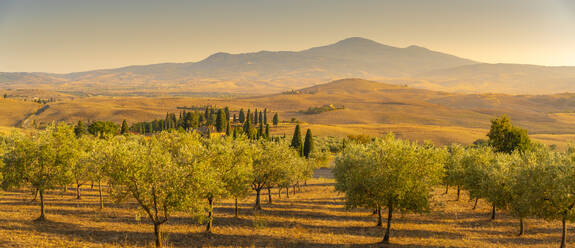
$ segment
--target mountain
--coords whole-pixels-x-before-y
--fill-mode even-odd
[[[270,93],[309,86],[321,82],[325,82],[340,78],[355,77],[378,79],[386,77],[409,77],[414,74],[476,63],[469,60],[415,46],[400,48],[384,45],[367,39],[355,37],[346,39],[330,45],[295,52],[289,51],[262,51],[254,53],[236,54],[220,53],[214,54],[199,62],[181,63],[169,63],[126,67],[114,69],[99,70],[66,74],[46,74],[34,73],[18,74],[0,74],[0,87],[23,87],[30,84],[46,86],[55,82],[67,81],[59,90],[78,91],[89,91],[93,93],[103,93],[103,88],[109,93],[120,94],[136,90],[142,92],[155,92],[159,90],[176,91],[252,93]],[[29,74],[39,77],[31,82]]]
[[[468,92],[496,92],[533,94],[575,91],[575,67],[548,67],[529,65],[499,64],[485,64],[416,46],[401,48],[385,45],[363,38],[353,37],[328,45],[300,51],[264,51],[240,54],[216,53],[199,62],[154,64],[63,74],[33,73],[0,73],[0,88],[39,88],[70,92],[112,95],[188,95],[212,93],[266,94],[306,87],[342,78],[364,78],[383,82],[436,90]]]

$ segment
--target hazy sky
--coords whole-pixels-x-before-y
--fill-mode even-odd
[[[341,0],[228,0],[182,1],[172,0],[0,0],[0,71],[26,71],[67,72],[116,67],[137,64],[198,61],[216,52],[242,53],[263,50],[300,50],[316,46],[329,44],[348,37],[360,36],[393,46],[405,47],[413,44],[483,62],[522,63],[549,65],[575,65],[575,0],[399,0],[395,1]]]

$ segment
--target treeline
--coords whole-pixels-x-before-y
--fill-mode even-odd
[[[206,106],[204,111],[188,111],[184,110],[178,113],[167,113],[165,119],[157,119],[152,121],[135,123],[130,127],[130,131],[142,134],[149,134],[174,129],[182,129],[187,131],[196,130],[200,132],[208,134],[213,131],[220,132],[225,132],[229,135],[233,134],[238,135],[242,133],[251,138],[258,138],[269,137],[269,131],[268,110],[258,111],[257,107],[253,112],[248,108],[247,113],[242,109],[236,113],[232,113],[228,107],[218,108],[211,106]],[[279,122],[279,116],[276,112],[271,120],[273,126],[277,126]]]
[[[310,107],[306,110],[302,110],[298,111],[301,113],[308,114],[318,114],[331,111],[343,109],[346,107],[342,106],[344,105],[338,106],[331,104],[327,104],[319,107]]]
[[[497,210],[506,210],[519,219],[518,235],[525,234],[525,218],[537,218],[562,221],[562,236],[561,247],[566,247],[566,222],[575,220],[575,147],[563,152],[556,152],[545,146],[531,142],[526,130],[513,126],[508,118],[504,116],[493,121],[487,145],[437,147],[429,143],[421,144],[397,139],[392,135],[383,138],[365,139],[349,139],[342,152],[336,159],[334,173],[336,180],[336,190],[345,193],[346,204],[347,208],[362,207],[374,209],[378,216],[378,225],[382,225],[382,210],[387,209],[387,226],[383,242],[389,242],[393,214],[397,212],[407,212],[424,213],[430,210],[430,204],[433,188],[442,184],[447,186],[446,193],[450,186],[458,187],[456,200],[460,200],[460,190],[469,191],[470,200],[475,200],[475,207],[481,198],[491,205],[490,218],[495,219]]]
[[[235,214],[238,215],[238,199],[246,198],[251,192],[256,192],[255,209],[262,209],[261,196],[267,189],[268,203],[272,203],[271,189],[277,189],[288,197],[291,189],[293,194],[312,176],[314,168],[326,165],[329,159],[329,152],[314,149],[311,133],[302,141],[298,125],[291,143],[282,138],[252,140],[243,135],[206,138],[194,132],[172,130],[160,132],[149,137],[130,134],[112,136],[102,135],[88,135],[78,132],[78,126],[61,123],[49,125],[46,129],[30,135],[16,132],[4,137],[0,136],[0,181],[3,189],[8,190],[26,186],[30,187],[40,196],[40,221],[46,220],[45,196],[50,190],[76,185],[76,199],[81,199],[81,187],[90,183],[96,183],[99,191],[100,208],[104,208],[103,184],[108,185],[113,200],[134,199],[153,224],[157,248],[163,245],[161,227],[175,211],[183,211],[195,216],[205,216],[206,233],[213,229],[214,203],[224,199],[235,199]],[[106,130],[113,127],[107,122],[97,122],[89,125],[86,130]]]

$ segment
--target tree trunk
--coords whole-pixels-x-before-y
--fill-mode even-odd
[[[237,218],[239,217],[238,206],[238,200],[239,199],[235,198],[235,211],[234,209],[235,217]]]
[[[293,194],[295,197],[296,191],[296,186],[294,183],[293,188]]]
[[[263,209],[261,208],[260,197],[261,189],[256,189],[256,202],[254,208],[254,209],[259,210]]]
[[[39,221],[44,221],[46,220],[45,209],[44,194],[44,190],[39,190],[40,200],[41,213],[40,217],[35,220]]]
[[[382,217],[381,207],[379,207],[377,208],[378,220],[377,225],[378,227],[382,226],[383,222]]]
[[[496,208],[494,204],[493,203],[492,208],[491,220],[495,220],[495,216]]]
[[[478,202],[478,199],[480,198],[476,198],[475,201],[475,203],[472,209],[475,210],[477,206]]]
[[[566,224],[566,215],[564,215],[562,219],[562,233],[561,248],[566,248],[566,237],[567,233]]]
[[[391,220],[392,220],[393,206],[391,203],[388,207],[388,211],[387,226],[385,234],[383,241],[383,243],[389,243],[390,236]]]
[[[443,194],[448,194],[449,186],[447,183],[446,186],[445,193]]]
[[[91,189],[94,189],[94,182],[92,179],[91,184]]]
[[[457,196],[456,201],[459,201],[460,197],[460,186],[457,186]]]
[[[286,198],[289,199],[289,186],[287,186],[286,189]]]
[[[37,200],[38,192],[39,192],[38,189],[34,189],[34,194],[33,192],[34,198],[30,201],[35,202]]]
[[[208,204],[209,202],[208,211],[208,219],[206,227],[206,233],[210,233],[212,232],[213,218],[213,197],[208,197]]]
[[[520,217],[520,230],[518,236],[522,236],[524,233],[524,222],[523,217]]]
[[[156,239],[156,248],[161,248],[163,245],[162,235],[160,227],[161,227],[161,224],[156,222],[154,224],[154,232]]]
[[[81,199],[80,188],[81,185],[77,183],[76,194],[76,199],[79,199],[77,200]]]
[[[272,204],[272,200],[271,187],[268,187],[268,204],[270,205]]]
[[[103,209],[104,207],[103,198],[102,189],[101,180],[99,180],[98,183],[99,196],[100,202],[100,209]]]
[[[281,199],[281,189],[283,188],[279,187],[278,188],[278,199]]]

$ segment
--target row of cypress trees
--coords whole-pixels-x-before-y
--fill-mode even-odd
[[[307,129],[305,138],[303,144],[302,142],[302,138],[300,125],[298,123],[295,128],[293,137],[290,146],[295,149],[299,152],[300,156],[308,158],[313,150],[313,136],[310,128]]]

